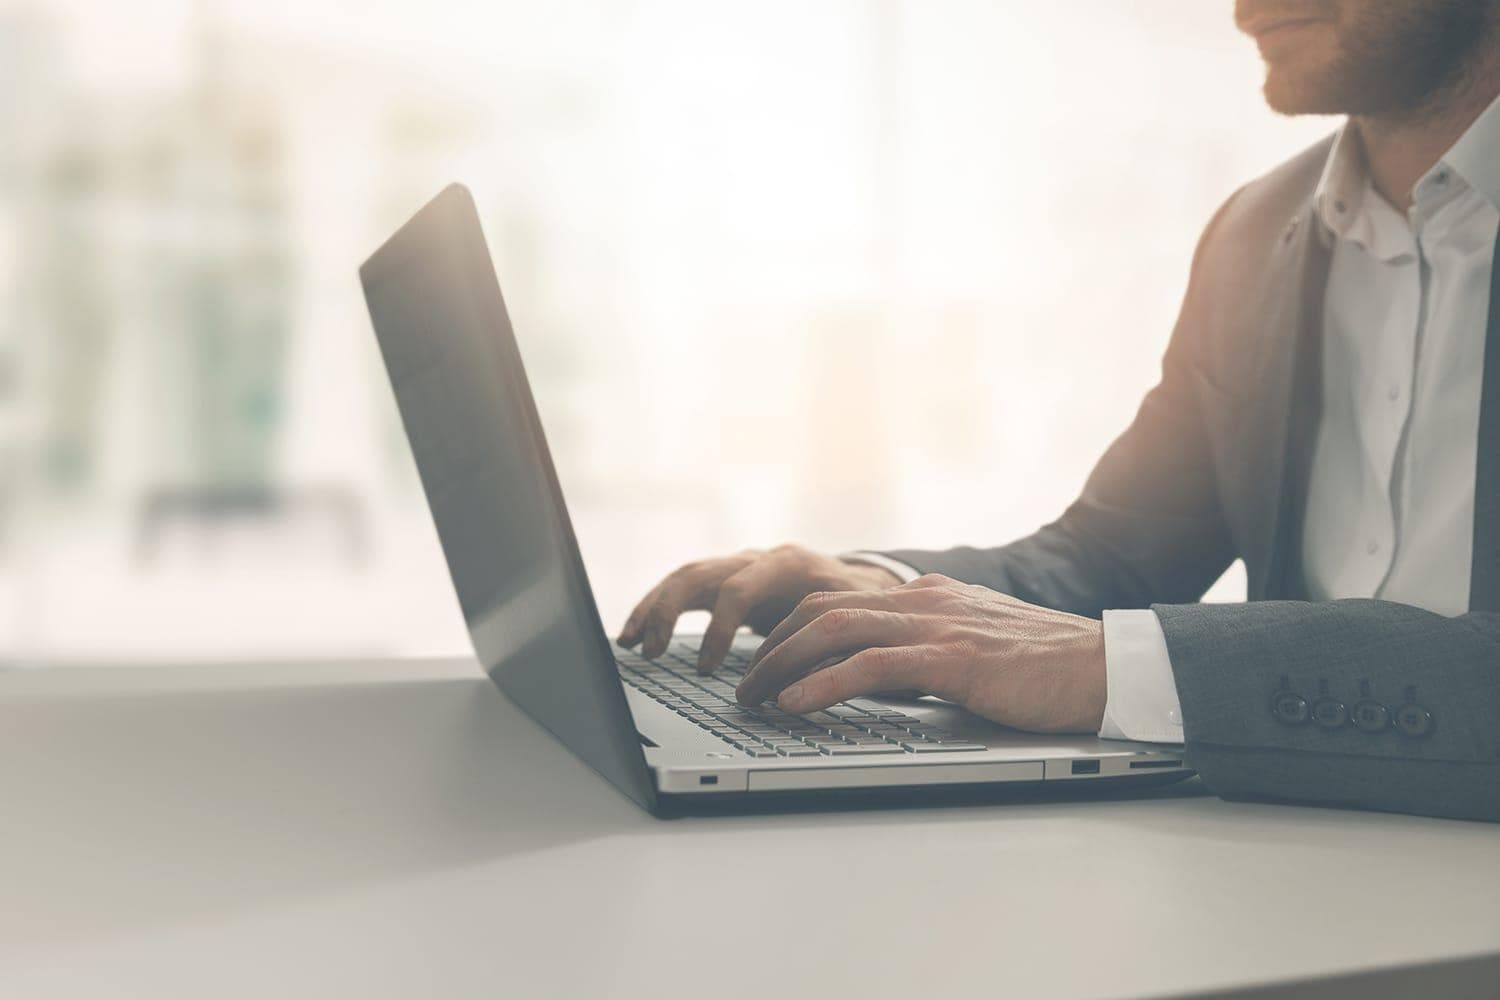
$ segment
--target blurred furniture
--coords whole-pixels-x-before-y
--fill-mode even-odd
[[[139,509],[133,552],[137,564],[150,564],[158,559],[165,540],[175,533],[187,534],[199,555],[211,555],[222,537],[232,531],[248,529],[262,535],[266,543],[275,544],[278,534],[290,534],[306,527],[321,528],[339,540],[346,562],[359,567],[365,564],[371,545],[362,499],[352,490],[336,487],[294,490],[254,487],[207,487],[187,489],[161,488],[148,492]]]
[[[431,997],[1132,996],[1247,988],[1246,996],[1482,996],[1500,978],[1500,827],[1408,817],[1227,803],[1180,786],[1138,799],[959,802],[932,808],[831,809],[660,821],[644,815],[518,712],[465,660],[139,668],[65,668],[0,675],[0,885],[0,995],[20,997]]]

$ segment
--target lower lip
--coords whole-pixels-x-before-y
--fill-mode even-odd
[[[1310,19],[1282,23],[1257,33],[1255,39],[1263,51],[1294,43],[1297,38],[1323,22],[1317,20]]]

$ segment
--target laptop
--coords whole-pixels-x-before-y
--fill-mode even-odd
[[[435,197],[363,264],[360,273],[371,319],[475,652],[491,679],[508,697],[616,788],[654,814],[688,803],[860,790],[864,792],[1065,782],[1157,782],[1188,776],[1180,747],[1021,733],[989,722],[938,699],[855,699],[806,716],[789,715],[772,705],[740,706],[732,693],[758,640],[739,637],[718,674],[700,677],[694,666],[699,637],[676,635],[665,654],[651,662],[610,642],[598,612],[472,198],[466,188],[453,184]]]

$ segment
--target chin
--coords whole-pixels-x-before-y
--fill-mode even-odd
[[[1336,86],[1330,86],[1331,67],[1321,66],[1272,67],[1268,67],[1263,93],[1268,105],[1276,112],[1288,115],[1317,114],[1339,114],[1347,112],[1346,102]]]

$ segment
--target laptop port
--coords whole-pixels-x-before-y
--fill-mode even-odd
[[[1096,774],[1100,773],[1100,760],[1076,760],[1071,763],[1071,773],[1075,775]]]
[[[720,778],[716,775],[704,775],[699,777],[699,785],[716,785]]]

